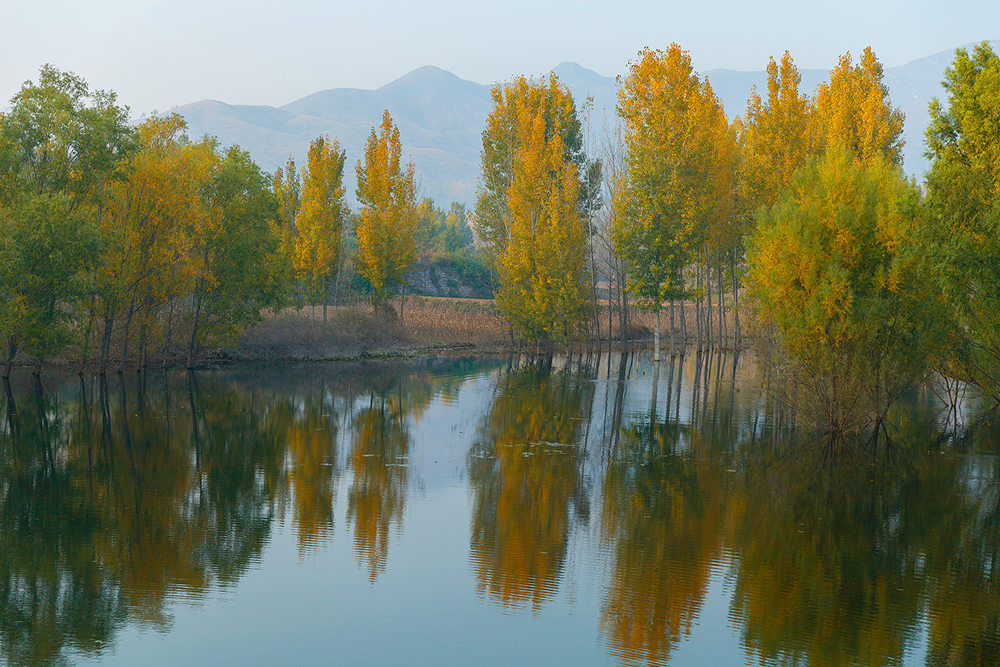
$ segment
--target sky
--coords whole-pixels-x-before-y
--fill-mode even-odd
[[[233,104],[282,105],[319,90],[342,87],[376,88],[422,65],[436,65],[469,80],[487,84],[519,74],[540,74],[565,61],[573,61],[609,77],[621,73],[642,47],[662,48],[674,41],[690,52],[696,69],[702,72],[714,69],[761,70],[769,57],[789,50],[801,68],[831,69],[842,52],[858,53],[869,44],[887,67],[984,39],[1000,39],[1000,3],[996,0],[886,0],[851,0],[817,3],[808,0],[708,1],[581,0],[574,2],[524,0],[484,3],[473,0],[416,0],[411,2],[283,0],[0,0],[0,109],[6,108],[25,80],[34,79],[45,63],[80,74],[93,88],[114,90],[135,116],[209,98]]]

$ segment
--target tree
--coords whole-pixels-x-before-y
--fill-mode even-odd
[[[763,101],[756,89],[752,92],[739,127],[740,167],[739,192],[744,211],[747,216],[753,216],[761,206],[771,208],[783,190],[791,184],[793,174],[820,150],[815,107],[813,101],[799,91],[801,77],[789,53],[785,51],[778,65],[772,57],[767,65],[767,101]]]
[[[134,149],[134,132],[127,122],[128,109],[118,106],[114,93],[90,90],[84,80],[45,65],[40,71],[38,83],[27,82],[12,100],[9,113],[0,115],[0,215],[2,221],[6,279],[0,289],[7,304],[1,325],[7,351],[7,372],[20,345],[39,362],[71,341],[69,325],[78,301],[87,289],[85,268],[94,266],[99,248],[94,223],[100,222],[113,187],[124,178],[127,159]]]
[[[660,359],[659,315],[664,300],[684,297],[686,289],[683,271],[705,239],[709,220],[726,217],[721,209],[732,177],[731,151],[721,143],[731,139],[724,112],[708,81],[702,82],[692,68],[689,54],[673,43],[665,52],[644,49],[630,66],[628,76],[620,83],[618,112],[624,122],[628,169],[617,184],[613,236],[616,250],[629,266],[629,288],[642,307],[656,313],[655,359]]]
[[[531,80],[522,76],[492,89],[494,105],[483,133],[482,182],[477,198],[475,224],[487,257],[498,277],[497,305],[501,312],[528,341],[565,342],[574,337],[588,314],[587,227],[584,216],[590,203],[581,184],[581,169],[588,164],[582,149],[580,125],[571,93],[553,74],[546,80]]]
[[[1000,93],[1000,58],[985,41],[970,51],[957,49],[954,61],[946,70],[943,84],[948,97],[945,107],[936,98],[930,105],[931,122],[927,130],[927,156],[933,161],[926,181],[928,222],[924,231],[927,257],[950,311],[955,347],[946,371],[978,385],[995,403],[1000,404]]]
[[[337,141],[324,136],[313,140],[310,145],[307,164],[302,171],[301,209],[295,219],[296,228],[294,265],[296,273],[310,303],[314,306],[318,301],[323,303],[323,321],[327,320],[327,295],[330,278],[339,265],[341,257],[341,237],[348,210],[344,199],[343,170],[347,155]],[[294,183],[286,181],[288,187],[281,189],[279,202],[289,206],[294,195]]]
[[[192,223],[204,216],[203,188],[210,178],[214,161],[213,146],[208,143],[191,144],[185,135],[186,123],[179,115],[172,114],[147,120],[137,127],[137,149],[127,162],[129,178],[116,183],[112,189],[100,225],[102,244],[101,255],[94,272],[93,290],[90,301],[84,357],[95,320],[99,320],[99,363],[102,373],[106,368],[116,327],[121,335],[121,369],[127,361],[134,323],[138,324],[137,346],[140,366],[145,364],[148,347],[153,337],[163,334],[163,345],[169,342],[173,320],[170,315],[161,323],[159,316],[164,309],[187,294],[191,284],[193,241],[189,233]]]
[[[923,378],[937,340],[935,300],[912,242],[920,194],[903,179],[900,167],[876,155],[866,164],[836,144],[796,173],[791,186],[772,209],[762,212],[750,246],[748,283],[760,320],[773,328],[775,350],[768,359],[774,372],[783,373],[795,401],[807,425],[836,436],[871,428],[877,439],[889,409],[905,390]],[[761,327],[759,346],[767,353],[766,327]]]
[[[374,127],[365,145],[363,157],[357,164],[357,197],[360,207],[358,214],[359,220],[356,232],[358,248],[357,257],[360,272],[372,286],[372,304],[375,310],[392,311],[388,301],[399,289],[406,285],[406,276],[415,258],[415,232],[416,228],[414,164],[401,165],[401,146],[398,127],[393,124],[389,111],[385,109],[378,133]]]
[[[194,221],[189,233],[193,243],[192,253],[195,264],[191,293],[193,304],[188,352],[188,367],[193,365],[195,348],[200,342],[231,339],[242,328],[258,321],[264,308],[278,304],[285,293],[280,266],[274,262],[279,247],[277,202],[271,189],[271,182],[245,151],[233,146],[222,155],[215,154],[216,163],[205,189],[206,215]]]
[[[91,265],[98,249],[98,234],[89,211],[73,208],[71,199],[67,194],[23,194],[8,207],[0,210],[0,329],[6,349],[3,377],[9,377],[14,359],[19,348],[36,359],[36,375],[44,359],[59,351],[69,342],[72,332],[72,306],[85,291],[87,283],[85,269]]]
[[[524,139],[519,108],[524,107],[531,113],[542,113],[550,130],[558,124],[563,146],[570,161],[579,164],[582,160],[583,140],[574,102],[567,88],[561,85],[555,75],[551,75],[543,84],[521,76],[507,83],[496,84],[491,90],[493,105],[483,132],[483,146],[481,154],[481,181],[475,207],[475,226],[479,239],[488,253],[501,253],[509,236],[510,215],[509,206],[509,190],[513,177],[514,154]]]
[[[567,161],[558,130],[546,138],[546,122],[541,114],[529,115],[526,111],[523,122],[532,126],[515,155],[512,181],[509,190],[509,206],[511,213],[510,237],[497,264],[499,287],[496,297],[499,310],[530,340],[568,342],[586,317],[588,308],[587,281],[587,231],[578,208],[578,180],[575,168]]]
[[[849,52],[841,56],[837,67],[832,70],[828,81],[818,87],[815,99],[816,113],[825,144],[839,143],[858,159],[866,163],[878,159],[884,159],[896,165],[902,165],[902,149],[904,140],[902,135],[904,116],[901,110],[892,107],[887,86],[882,82],[883,68],[871,48],[866,47],[857,65],[853,65]]]

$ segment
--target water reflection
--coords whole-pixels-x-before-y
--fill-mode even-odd
[[[473,486],[474,502],[471,535],[471,557],[479,593],[506,606],[539,609],[556,589],[565,558],[573,506],[586,506],[577,495],[580,488],[580,438],[589,423],[594,386],[585,375],[570,369],[554,371],[540,361],[531,363],[505,371],[497,381],[496,394],[482,422],[479,433],[469,455],[470,482]]]
[[[416,581],[429,571],[418,555],[420,522],[404,524],[410,508],[426,503],[425,482],[447,476],[427,450],[458,455],[455,474],[440,483],[469,489],[461,521],[434,528],[460,547],[474,586],[445,587],[440,600],[418,602],[429,617],[455,596],[468,595],[475,605],[543,624],[552,608],[582,633],[600,634],[593,659],[648,664],[725,661],[721,653],[691,654],[699,636],[736,646],[738,659],[765,664],[879,664],[924,661],[930,664],[997,664],[1000,660],[1000,465],[996,462],[1000,427],[991,412],[969,413],[958,426],[931,392],[919,392],[893,416],[892,446],[845,455],[788,437],[791,415],[782,415],[761,387],[752,357],[712,353],[669,359],[655,367],[647,357],[620,355],[548,360],[448,360],[363,366],[245,367],[218,373],[104,381],[63,378],[45,387],[28,377],[4,388],[0,413],[0,657],[11,664],[42,664],[113,652],[117,635],[130,626],[171,633],[185,601],[211,600],[275,558],[268,548],[286,525],[296,554],[321,554],[339,539],[362,566],[328,573],[333,579],[360,576],[365,590],[410,595],[384,573],[391,562],[401,562]]]
[[[348,516],[354,520],[354,541],[357,554],[368,563],[369,577],[372,582],[384,568],[388,554],[389,534],[394,524],[398,527],[402,521],[409,471],[408,455],[410,442],[402,402],[399,398],[372,394],[369,405],[356,416],[354,427],[354,444],[351,455],[351,463],[354,476],[350,490]]]
[[[619,455],[607,465],[603,487],[602,533],[605,540],[614,544],[611,583],[601,614],[601,625],[614,652],[629,660],[652,663],[666,662],[673,647],[690,633],[706,594],[712,569],[721,554],[725,494],[720,492],[720,468],[709,460],[681,455],[691,431],[674,423],[645,423],[624,428]]]

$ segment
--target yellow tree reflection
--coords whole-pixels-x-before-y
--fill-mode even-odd
[[[370,581],[374,582],[385,566],[388,554],[390,530],[402,523],[408,474],[409,436],[400,398],[372,395],[370,405],[356,417],[354,427],[354,440],[350,458],[353,474],[353,478],[348,498],[348,519],[353,521],[355,550],[359,558],[367,562]]]
[[[475,495],[471,541],[471,556],[478,592],[506,606],[537,609],[553,594],[564,563],[570,524],[570,505],[579,491],[579,438],[589,416],[594,385],[567,372],[551,373],[528,366],[501,377],[498,393],[482,425],[480,439],[470,454],[470,475]]]

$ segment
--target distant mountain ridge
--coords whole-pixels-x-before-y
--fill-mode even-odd
[[[353,200],[355,176],[353,167],[373,126],[379,124],[383,110],[388,108],[400,129],[404,154],[415,163],[423,196],[430,196],[442,207],[452,200],[470,204],[475,200],[482,132],[492,103],[488,86],[466,80],[436,66],[423,66],[374,90],[343,88],[320,91],[280,107],[231,105],[215,100],[204,100],[171,109],[187,119],[190,136],[214,135],[224,144],[240,144],[263,168],[272,171],[284,164],[290,154],[301,167],[310,141],[323,133],[339,141],[347,152],[348,166],[346,177],[348,192]],[[955,55],[951,49],[884,70],[893,103],[906,113],[904,162],[907,172],[920,177],[927,169],[922,136],[929,119],[927,108],[932,97],[943,97],[942,74]],[[597,132],[615,120],[616,81],[573,62],[564,62],[551,70],[572,90],[579,108],[587,97],[591,97],[590,124]],[[729,116],[742,113],[753,85],[765,90],[765,71],[714,70],[705,72]],[[812,92],[830,73],[825,70],[801,70],[803,92]]]

